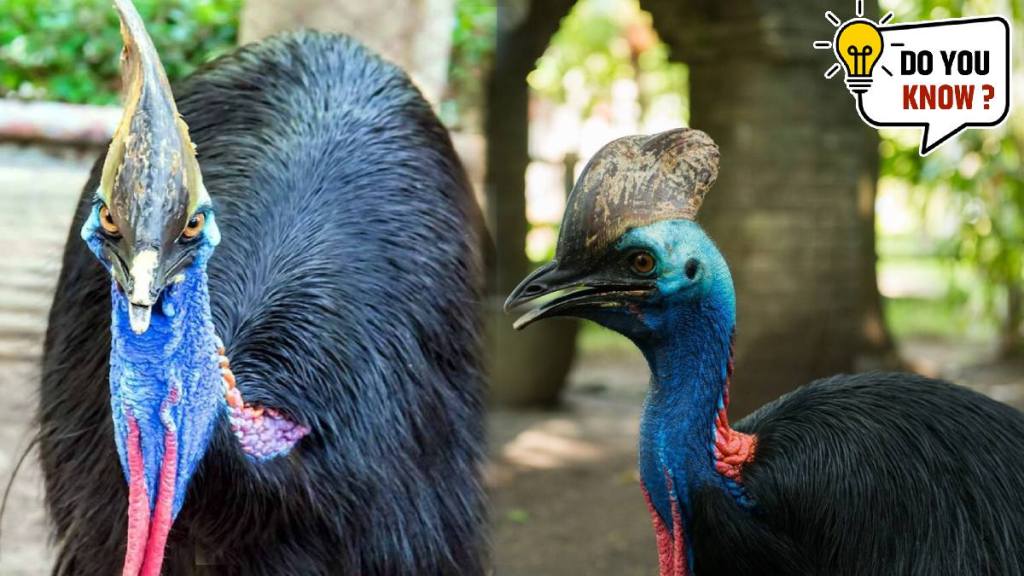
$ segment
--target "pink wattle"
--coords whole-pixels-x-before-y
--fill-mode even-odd
[[[746,434],[733,429],[729,425],[726,409],[722,408],[716,415],[714,448],[715,468],[718,473],[736,482],[741,482],[743,467],[754,460],[757,443],[757,436],[750,434]]]
[[[729,392],[734,366],[732,352],[730,358],[727,368],[727,378],[722,397],[722,406],[716,413],[713,451],[715,460],[715,468],[718,473],[738,483],[742,481],[742,470],[744,466],[754,460],[757,444],[757,435],[742,433],[730,427],[727,412],[729,401]]]
[[[642,491],[654,524],[659,560],[659,576],[690,576],[689,565],[682,524],[682,518],[680,508],[676,498],[671,496],[671,510],[673,522],[673,531],[670,533],[654,506],[646,487],[642,487]],[[666,483],[670,494],[672,494],[672,482],[666,473]]]
[[[169,431],[165,434],[164,455],[161,467],[158,497],[155,507],[153,520],[149,528],[149,537],[145,554],[145,561],[141,572],[142,576],[159,576],[164,556],[164,552],[169,532],[173,522],[172,511],[177,473],[177,438]]]
[[[161,463],[157,498],[151,518],[138,423],[132,415],[126,414],[128,423],[127,448],[129,471],[129,501],[127,546],[122,576],[160,576],[166,543],[173,520],[172,514],[177,474],[177,439],[172,429],[165,432],[163,458]],[[176,394],[172,393],[168,401],[175,402]]]
[[[132,415],[126,414],[128,428],[127,441],[127,450],[130,481],[129,490],[128,528],[127,545],[122,576],[136,576],[142,567],[148,535],[150,514],[148,496],[145,480],[144,467],[140,441],[140,434],[137,422]]]

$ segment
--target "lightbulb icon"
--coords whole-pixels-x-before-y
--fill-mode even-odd
[[[837,28],[833,41],[822,40],[813,42],[814,49],[832,49],[840,62],[832,65],[825,73],[825,78],[831,78],[845,67],[846,75],[845,82],[850,92],[855,98],[868,91],[872,84],[872,76],[875,66],[883,52],[884,42],[881,28],[894,17],[890,11],[876,23],[864,17],[864,0],[856,0],[855,5],[856,17],[844,22],[831,11],[826,11],[825,18]],[[891,72],[883,65],[881,69],[891,76]]]
[[[837,32],[833,45],[836,54],[846,69],[846,84],[851,93],[862,93],[867,91],[872,82],[872,71],[882,52],[884,44],[880,32],[874,24],[867,20],[858,19],[847,22]]]

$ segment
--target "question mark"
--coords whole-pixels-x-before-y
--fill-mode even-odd
[[[984,94],[984,109],[990,109],[989,101],[993,98],[994,94],[994,87],[989,84],[985,84],[982,86]]]

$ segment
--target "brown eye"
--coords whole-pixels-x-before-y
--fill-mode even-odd
[[[109,236],[116,237],[120,236],[119,228],[112,218],[112,214],[107,206],[104,205],[99,208],[99,221],[104,233]]]
[[[205,213],[199,212],[192,217],[188,222],[181,235],[186,239],[189,240],[196,238],[203,230],[205,223]]]
[[[630,263],[632,270],[636,273],[642,275],[648,275],[654,270],[656,263],[655,258],[649,253],[644,251],[640,251],[631,256]]]

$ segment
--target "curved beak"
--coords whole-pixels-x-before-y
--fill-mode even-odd
[[[634,301],[647,297],[655,288],[654,281],[631,278],[622,278],[600,274],[581,273],[569,268],[561,268],[556,259],[527,276],[512,292],[504,303],[504,311],[508,313],[530,302],[549,295],[554,295],[519,317],[513,324],[513,329],[520,330],[537,320],[559,316],[574,316],[584,318],[596,309],[620,308]]]

